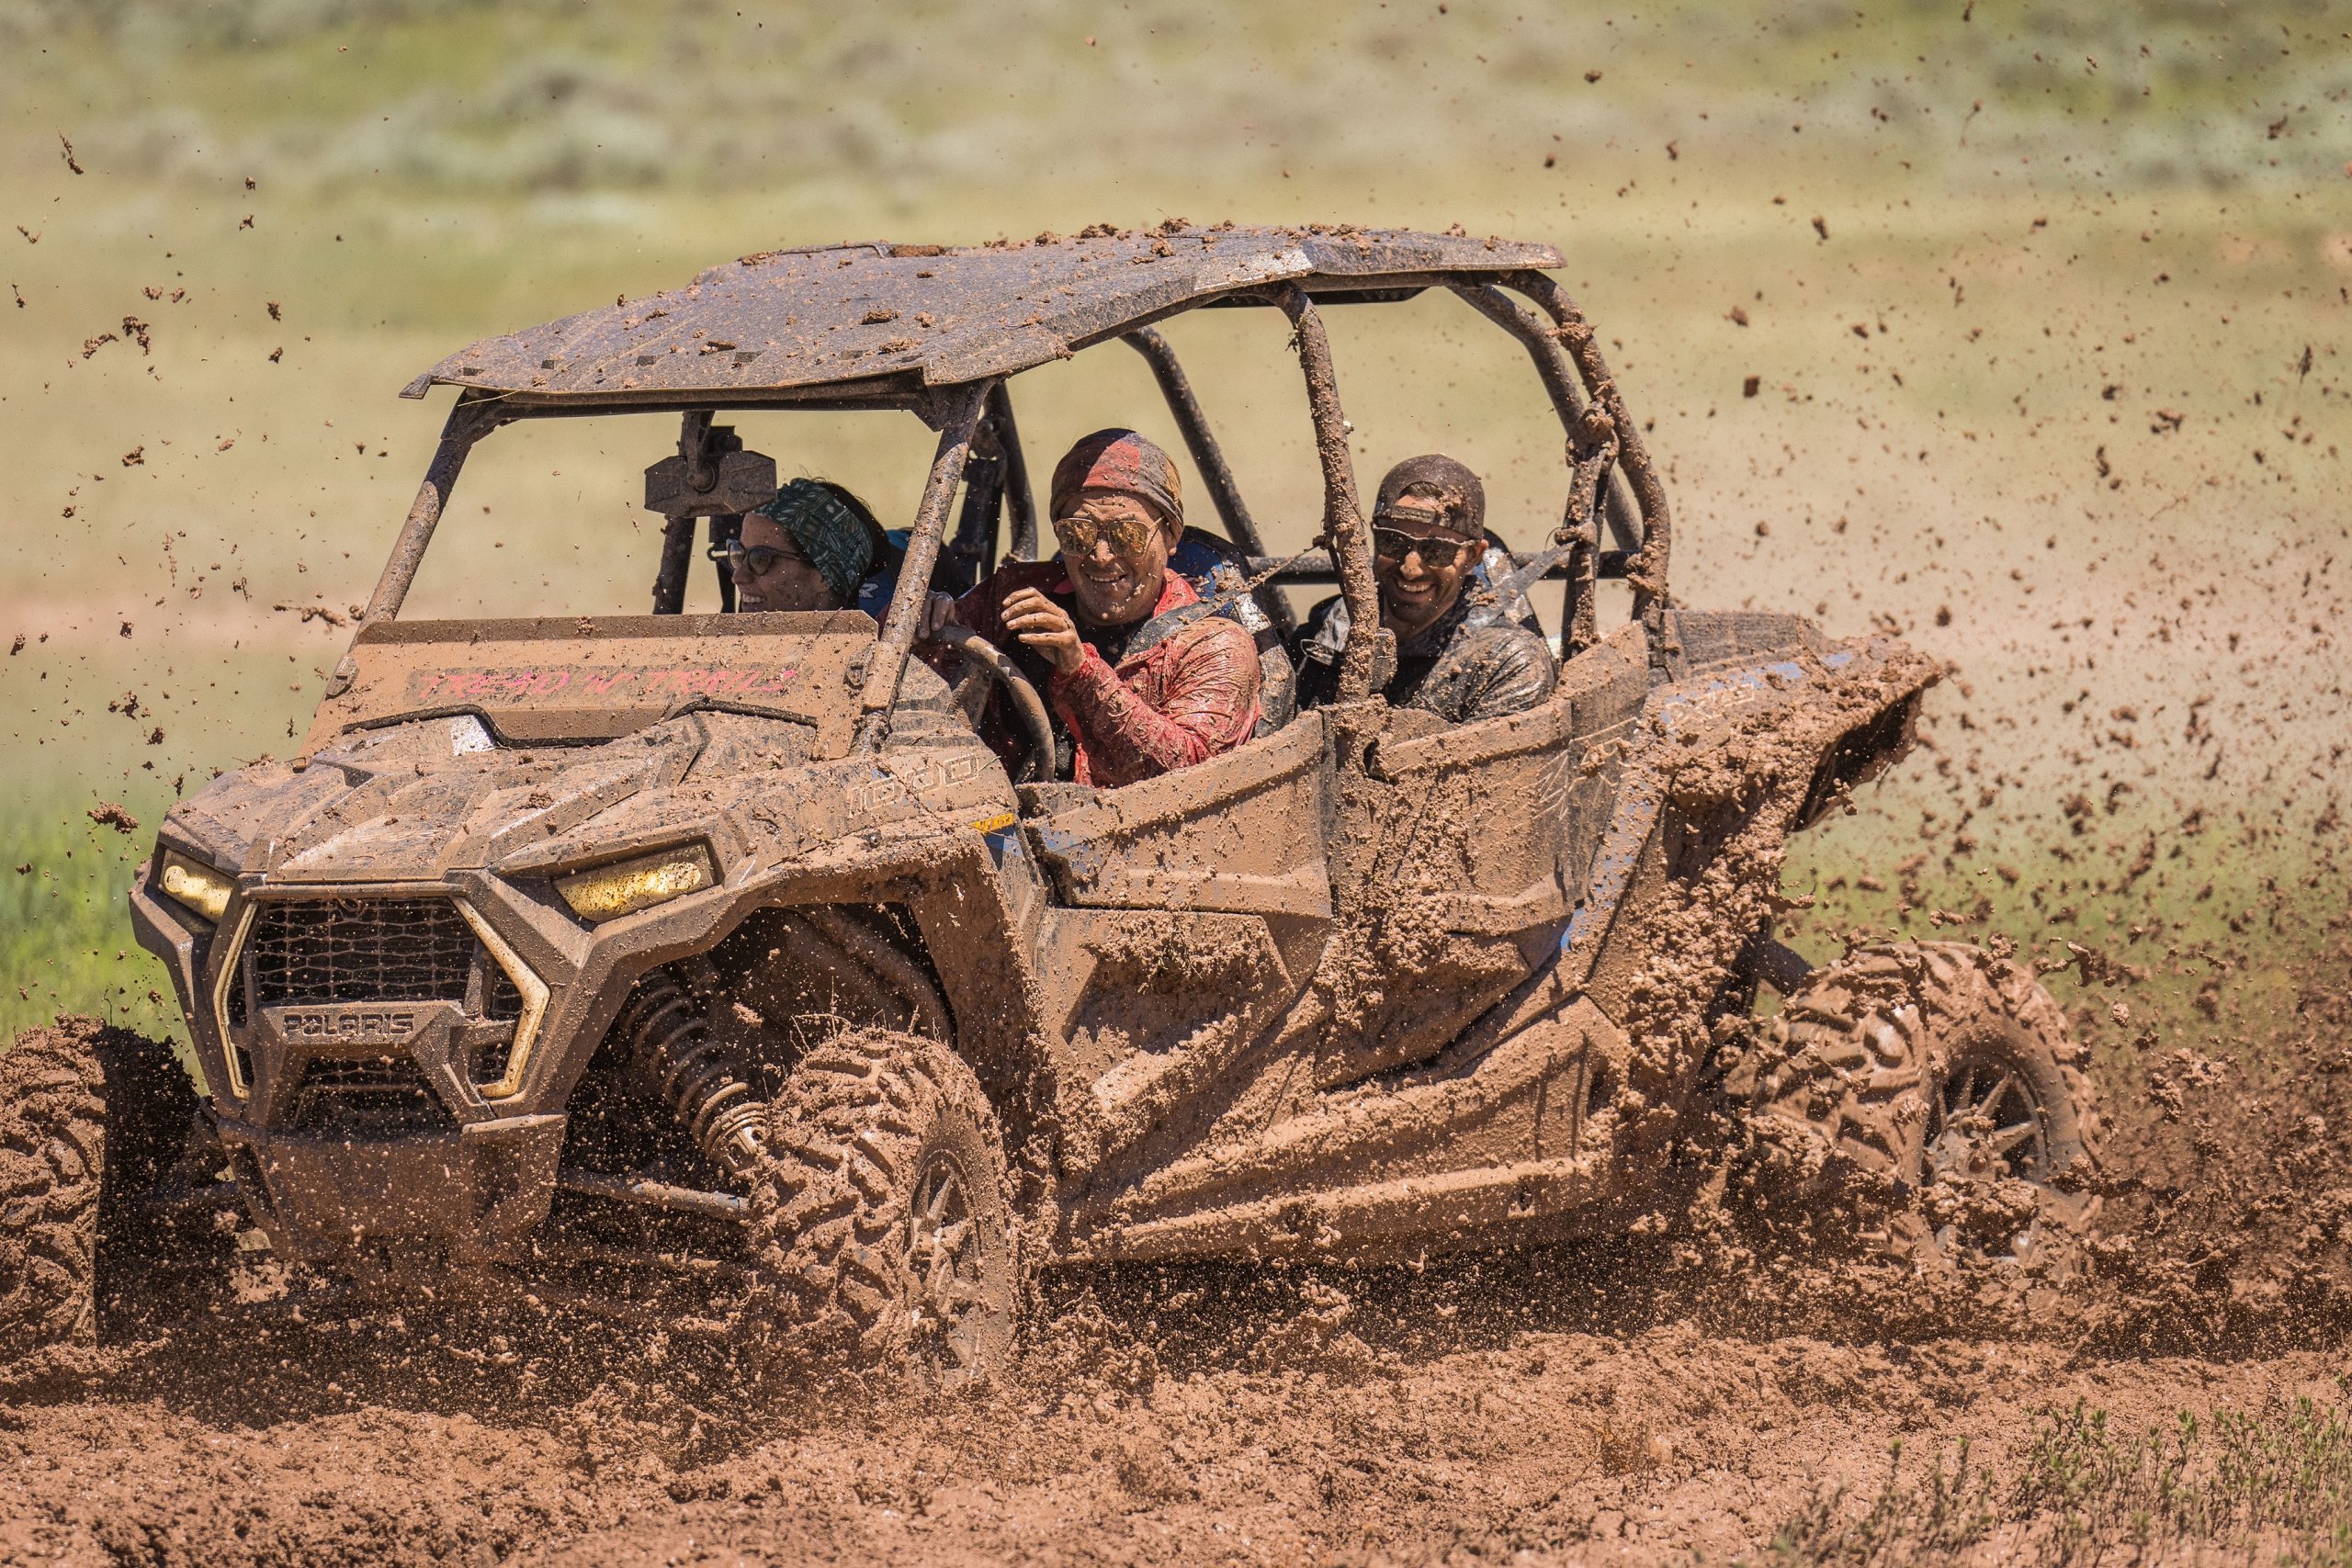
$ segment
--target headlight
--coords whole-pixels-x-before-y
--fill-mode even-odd
[[[557,878],[555,886],[561,897],[579,917],[593,923],[613,919],[716,885],[717,876],[709,851],[700,843],[657,852]]]
[[[159,886],[167,896],[214,923],[222,918],[234,886],[229,878],[217,872],[175,852],[166,851],[164,859]]]

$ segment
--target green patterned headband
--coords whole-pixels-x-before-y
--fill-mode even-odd
[[[796,479],[785,485],[770,502],[755,509],[756,513],[768,517],[782,526],[823,577],[837,600],[845,606],[855,603],[858,587],[875,561],[872,536],[862,522],[827,487],[810,479]]]

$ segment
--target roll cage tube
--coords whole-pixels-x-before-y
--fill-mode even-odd
[[[1449,289],[1519,341],[1529,354],[1573,448],[1577,445],[1589,405],[1578,380],[1579,372],[1545,322],[1503,295],[1493,280],[1472,277],[1449,282]],[[1640,517],[1622,476],[1612,468],[1605,494],[1608,526],[1617,545],[1630,555],[1640,546]]]
[[[1123,341],[1142,355],[1153,373],[1229,540],[1252,558],[1268,554],[1262,537],[1172,346],[1154,327],[1145,326],[1123,334]],[[1286,600],[1278,593],[1270,596],[1272,617],[1285,638],[1296,631],[1296,623]]]
[[[1665,652],[1668,633],[1662,612],[1668,604],[1668,574],[1672,523],[1663,485],[1600,352],[1591,325],[1556,281],[1539,271],[1515,271],[1500,275],[1499,282],[1533,301],[1554,322],[1554,335],[1571,357],[1590,398],[1612,421],[1619,444],[1618,460],[1633,488],[1643,523],[1641,548],[1628,567],[1627,578],[1634,587],[1635,617],[1649,630],[1654,651]]]
[[[498,398],[468,390],[453,404],[426,473],[354,635],[373,624],[396,618],[447,504],[449,494],[474,444],[513,416],[500,413]],[[331,674],[322,694],[329,699],[343,695],[356,677],[357,661],[347,647]]]
[[[1464,280],[1449,287],[1469,305],[1519,340],[1528,352],[1566,434],[1570,486],[1556,541],[1576,546],[1565,590],[1563,622],[1564,648],[1571,656],[1595,641],[1594,584],[1597,578],[1600,487],[1612,475],[1620,446],[1614,422],[1599,402],[1589,402],[1577,393],[1577,370],[1553,332],[1490,283]],[[1623,518],[1613,514],[1608,520],[1621,545],[1634,552],[1639,544]],[[1606,492],[1611,499],[1622,499],[1622,484]]]
[[[1038,542],[1038,519],[1029,474],[1006,382],[1000,380],[993,384],[987,399],[987,415],[1004,463],[1003,482],[1004,508],[1009,527],[1003,553],[1008,559],[1035,559]]]
[[[939,443],[906,548],[896,588],[865,675],[852,747],[854,754],[872,754],[887,740],[907,660],[919,627],[940,549],[947,514],[972,446],[974,433],[990,389],[998,383],[993,379],[943,389],[937,400]]]
[[[1341,410],[1326,331],[1306,292],[1293,282],[1271,291],[1269,296],[1290,320],[1307,392],[1325,491],[1323,534],[1339,569],[1342,596],[1351,622],[1341,654],[1337,695],[1343,703],[1369,696],[1380,640],[1394,636],[1381,626],[1377,586],[1373,573],[1370,532],[1361,511],[1347,442],[1347,423]]]
[[[509,418],[499,413],[497,399],[468,390],[452,405],[433,458],[361,619],[362,626],[396,618],[447,505],[447,501],[473,445]]]
[[[1122,340],[1143,357],[1155,378],[1228,537],[1251,556],[1267,554],[1258,529],[1173,349],[1156,328],[1146,326],[1122,333]]]

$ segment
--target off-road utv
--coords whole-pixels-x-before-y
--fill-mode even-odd
[[[1690,1202],[1713,1172],[1763,1172],[1738,1190],[1874,1190],[1861,1218],[1917,1258],[2028,1259],[2084,1218],[2096,1113],[2057,1009],[2017,966],[1957,944],[1872,947],[1818,972],[1772,939],[1782,843],[1904,754],[1933,664],[1892,640],[1830,640],[1796,615],[1685,610],[1669,594],[1667,493],[1595,341],[1543,245],[1408,231],[1168,228],[1026,245],[827,247],[745,256],[673,292],[474,344],[409,386],[458,389],[436,455],[297,756],[229,773],[171,811],[130,898],[139,941],[170,967],[202,1081],[191,1089],[161,1046],[70,1030],[11,1060],[0,1126],[0,1326],[13,1342],[90,1334],[161,1268],[263,1248],[311,1289],[447,1298],[486,1283],[740,1338],[749,1354],[964,1379],[1004,1353],[1036,1269],[1129,1259],[1409,1257],[1592,1235]],[[1012,662],[975,639],[918,646],[924,598],[1040,547],[1010,386],[1019,373],[1117,340],[1147,356],[1226,536],[1204,536],[1218,611],[1287,624],[1285,588],[1336,582],[1351,613],[1335,703],[1295,712],[1228,755],[1115,790],[1057,782],[1047,710]],[[1566,435],[1558,514],[1523,523],[1497,593],[1560,585],[1562,678],[1539,708],[1458,728],[1379,697],[1393,661],[1321,310],[1379,305],[1445,292],[1522,345]],[[399,615],[470,449],[512,422],[646,413],[678,420],[677,450],[647,470],[647,504],[666,517],[650,615],[417,622]],[[681,615],[693,554],[774,491],[776,467],[713,421],[725,410],[905,410],[938,437],[885,613]],[[1158,321],[1207,307],[1265,309],[1304,374],[1324,498],[1317,548],[1273,560]],[[1010,770],[977,724],[991,702],[1024,741]],[[1769,1027],[1748,1024],[1759,981],[1786,998]]]

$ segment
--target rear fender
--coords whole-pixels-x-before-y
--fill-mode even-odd
[[[1917,717],[1926,694],[1924,684],[1886,705],[1881,712],[1841,736],[1823,752],[1805,798],[1790,828],[1792,832],[1811,828],[1834,807],[1844,803],[1859,786],[1880,777],[1906,756],[1915,744]]]
[[[1808,637],[1787,658],[1716,668],[1655,690],[1645,707],[1611,821],[1598,852],[1587,891],[1563,939],[1559,985],[1565,992],[1589,987],[1611,1017],[1622,1018],[1625,998],[1656,951],[1679,942],[1668,928],[1702,889],[1702,874],[1729,841],[1760,829],[1784,833],[1799,829],[1901,758],[1910,742],[1921,695],[1942,673],[1931,660],[1880,637],[1828,643]],[[1730,910],[1690,909],[1675,929],[1726,922]],[[1736,951],[1754,933],[1724,931]]]

